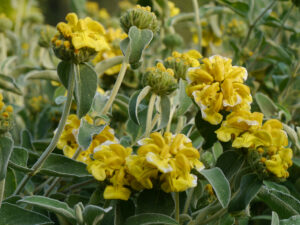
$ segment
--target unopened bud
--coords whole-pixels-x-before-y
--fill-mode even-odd
[[[163,65],[162,63],[158,63],[156,67],[152,67],[147,70],[147,71],[144,75],[144,86],[149,85],[152,89],[153,92],[160,96],[167,95],[171,94],[177,87],[178,86],[176,78],[174,77],[174,73],[172,69],[166,69]]]
[[[124,31],[124,32],[128,33],[130,28],[130,27],[135,26],[140,29],[148,29],[152,30],[153,33],[156,33],[158,29],[158,23],[156,15],[152,12],[151,13],[151,9],[149,6],[145,7],[141,7],[140,5],[135,6],[137,7],[127,10],[127,11],[120,19],[121,26]]]

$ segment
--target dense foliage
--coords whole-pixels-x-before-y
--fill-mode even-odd
[[[300,29],[299,0],[246,0],[242,1],[216,0],[212,1],[196,0],[178,2],[165,0],[130,1],[126,0],[119,1],[119,10],[113,15],[96,3],[83,0],[70,0],[71,12],[55,27],[45,24],[38,0],[2,0],[0,6],[0,225],[72,224],[85,225],[144,225],[148,224],[197,225],[267,224],[276,225],[300,224],[300,75]],[[188,1],[189,12],[184,12],[178,5]]]

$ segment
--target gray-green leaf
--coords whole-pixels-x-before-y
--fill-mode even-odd
[[[224,174],[220,168],[215,167],[215,168],[204,170],[200,171],[200,172],[209,182],[212,186],[217,196],[217,197],[221,204],[223,208],[227,207],[227,206],[229,203],[231,196],[231,192],[229,183]]]
[[[67,218],[74,219],[75,221],[75,213],[73,209],[72,209],[65,203],[57,200],[42,196],[36,196],[38,195],[34,196],[31,196],[25,197],[19,201],[18,202],[26,203],[37,207],[45,209],[63,216]]]
[[[127,219],[125,224],[123,225],[152,225],[156,224],[173,225],[178,225],[177,221],[170,217],[162,214],[148,213],[143,213],[145,214],[141,214],[130,217]]]

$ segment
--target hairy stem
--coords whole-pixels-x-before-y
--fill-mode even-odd
[[[1,209],[2,201],[4,196],[5,184],[5,178],[3,178],[0,182],[0,207]]]
[[[185,202],[183,213],[183,214],[187,214],[189,208],[192,198],[194,192],[194,188],[192,188],[188,191],[187,196],[187,198]]]
[[[14,193],[16,195],[20,193],[23,189],[32,176],[33,176],[38,173],[39,170],[47,159],[51,153],[55,148],[63,130],[69,114],[71,106],[73,93],[75,84],[75,79],[76,73],[78,73],[76,65],[72,65],[72,71],[69,76],[69,80],[68,89],[67,99],[64,105],[63,113],[62,114],[58,127],[54,136],[46,150],[43,153],[35,164],[31,167],[32,172],[26,174],[16,189]]]
[[[153,94],[151,95],[148,107],[147,115],[146,126],[145,137],[148,137],[149,136],[151,132],[152,116],[155,103],[156,97],[157,95],[155,93],[151,93]]]
[[[106,103],[102,111],[102,114],[105,115],[106,115],[110,108],[118,92],[123,80],[125,76],[126,71],[128,66],[129,60],[130,46],[128,45],[125,55],[125,56],[123,60],[122,65],[115,84],[112,90],[110,97]]]
[[[175,192],[175,219],[178,223],[179,225],[180,223],[180,203],[179,192]]]
[[[197,28],[198,38],[198,44],[199,52],[203,51],[202,50],[201,41],[202,43],[202,32],[200,18],[199,13],[199,9],[198,0],[192,0],[193,4],[193,6],[195,14],[195,23]]]

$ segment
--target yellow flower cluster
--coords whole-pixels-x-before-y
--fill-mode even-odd
[[[80,120],[75,114],[70,114],[68,117],[65,127],[59,140],[57,144],[57,148],[61,149],[67,157],[72,158],[76,151],[79,147],[77,140],[77,137],[81,121]],[[88,149],[80,152],[76,159],[77,160],[84,163],[88,164],[91,160],[90,156],[93,152],[95,147],[107,141],[116,142],[117,142],[116,138],[115,138],[113,130],[108,126],[106,126],[100,133],[94,136],[92,141]],[[90,116],[86,115],[84,118],[88,123],[92,124],[93,120]]]
[[[186,79],[186,75],[188,68],[193,67],[199,67],[200,65],[199,61],[202,57],[201,53],[195,50],[190,50],[184,53],[180,53],[176,51],[172,52],[172,56],[168,57],[164,60],[164,64],[167,68],[171,68],[174,72],[175,77],[179,79],[179,78]]]
[[[55,52],[58,57],[64,60],[76,60],[80,62],[88,60],[90,56],[94,55],[97,52],[101,51],[105,49],[109,49],[109,46],[105,40],[104,36],[105,30],[103,26],[99,22],[92,20],[89,16],[83,19],[79,19],[75,13],[69,13],[66,17],[67,23],[62,22],[58,23],[57,28],[59,34],[55,35],[52,40],[54,47]],[[81,59],[76,59],[80,56]]]
[[[104,36],[106,41],[109,45],[110,49],[104,49],[98,53],[94,59],[93,58],[93,63],[95,64],[103,60],[117,56],[122,56],[123,54],[119,46],[120,46],[120,42],[127,37],[127,34],[123,32],[121,28],[108,28],[105,35]],[[121,67],[121,64],[114,66],[105,71],[105,74],[109,75],[113,75],[119,72]]]
[[[215,34],[209,24],[205,21],[201,22],[202,29],[202,33],[201,46],[209,48],[210,46],[210,44],[212,44],[216,46],[220,46],[222,43],[222,39]],[[193,36],[192,37],[194,43],[198,43],[199,42],[197,33],[195,29],[192,29]]]
[[[220,111],[224,110],[229,111],[235,111],[241,109],[250,110],[250,106],[252,99],[249,87],[242,83],[247,79],[247,71],[245,68],[237,66],[232,66],[231,59],[217,55],[209,58],[204,58],[201,65],[197,68],[191,68],[187,76],[189,84],[187,88],[187,94],[193,97],[198,106],[200,107],[203,119],[214,125],[218,124],[222,121],[223,117]]]
[[[153,185],[150,179],[151,177],[155,177],[156,173],[152,170],[154,169],[159,172],[160,177],[158,177],[161,183],[161,188],[166,192],[180,192],[197,185],[197,177],[191,173],[192,168],[200,172],[204,167],[203,163],[199,161],[200,155],[198,150],[193,147],[191,140],[182,134],[173,135],[167,131],[163,136],[159,133],[156,132],[151,134],[149,138],[146,138],[138,142],[141,146],[137,151],[137,156],[130,157],[128,167],[130,172],[144,188],[152,188]]]
[[[43,108],[44,104],[46,103],[46,99],[43,98],[43,96],[39,96],[37,97],[33,97],[30,99],[29,100],[29,105],[33,112],[35,113],[40,112]]]
[[[12,128],[13,124],[13,107],[10,105],[6,106],[4,102],[3,101],[3,97],[1,93],[0,94],[0,133],[4,133],[8,131]]]
[[[88,1],[87,3],[86,1],[85,7],[87,12],[90,16],[98,18],[102,23],[102,20],[106,20],[110,18],[110,16],[106,9],[104,8],[99,9],[99,6],[97,2],[92,2]]]
[[[104,39],[103,35],[105,34],[105,30],[103,26],[99,23],[95,21],[88,17],[83,19],[79,19],[75,13],[69,13],[66,17],[67,23],[61,22],[56,26],[61,35],[66,39],[65,43],[70,42],[68,45],[72,44],[74,48],[78,50],[85,47],[93,49],[97,52],[109,47],[107,45]]]
[[[170,1],[168,1],[168,5],[170,13],[171,18],[172,17],[178,15],[180,13],[180,9],[176,7],[174,2]]]
[[[109,131],[102,131],[98,136],[103,138],[94,144],[81,156],[78,159],[87,163],[87,170],[99,181],[103,181],[107,180],[110,184],[105,187],[104,194],[104,199],[117,199],[128,200],[132,190],[139,191],[152,188],[156,185],[160,185],[162,190],[166,192],[180,192],[197,185],[197,177],[190,172],[194,169],[200,171],[205,168],[200,159],[200,155],[197,149],[192,146],[191,140],[182,134],[173,135],[168,132],[163,135],[156,132],[151,134],[149,138],[146,138],[139,141],[140,146],[135,154],[130,147],[126,148],[115,141],[113,136],[110,132],[108,138],[106,135]],[[60,147],[69,145],[72,149],[77,147],[75,138],[80,122],[74,114],[69,117],[68,123],[60,142]],[[93,141],[95,143],[96,136]]]
[[[246,27],[245,23],[241,20],[238,20],[234,18],[235,19],[233,19],[229,22],[227,26],[227,30],[226,32],[231,35],[238,36],[236,37],[240,37],[244,36],[244,35],[246,31]]]
[[[280,178],[285,178],[289,176],[287,170],[292,164],[292,159],[293,153],[291,149],[286,147],[288,144],[288,139],[286,134],[280,121],[273,119],[268,120],[262,126],[263,114],[258,112],[251,113],[248,111],[242,110],[230,113],[222,124],[220,128],[216,131],[218,139],[225,142],[233,140],[232,146],[236,148],[247,148],[258,151],[261,155],[261,161],[269,172]]]

